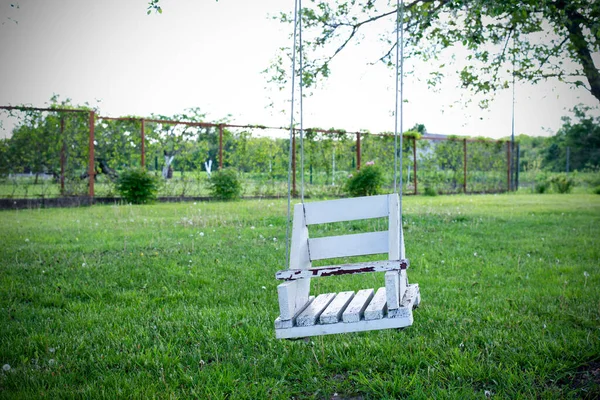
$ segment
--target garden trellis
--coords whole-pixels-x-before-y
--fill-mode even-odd
[[[289,139],[285,133],[289,128],[253,125],[133,116],[107,117],[89,109],[41,108],[0,106],[0,119],[5,121],[4,139],[0,139],[0,198],[11,199],[85,198],[87,203],[116,197],[110,170],[117,173],[124,168],[142,166],[160,175],[165,165],[164,150],[156,136],[164,129],[175,126],[177,135],[187,126],[187,138],[172,161],[173,179],[161,187],[160,197],[199,198],[209,196],[205,186],[205,162],[212,161],[212,171],[222,167],[233,167],[243,175],[245,196],[285,196],[285,188]],[[422,194],[427,187],[434,187],[438,193],[489,193],[510,190],[509,142],[428,135],[420,136],[409,133],[404,136],[402,155],[404,194]],[[340,196],[346,178],[367,162],[373,161],[388,172],[385,186],[389,191],[394,185],[390,157],[393,153],[393,135],[335,129],[306,128],[304,152],[305,156],[304,170],[306,195],[310,197],[321,195]],[[297,193],[301,174],[299,131],[296,127],[293,131],[292,190]],[[90,172],[95,179],[90,182]]]

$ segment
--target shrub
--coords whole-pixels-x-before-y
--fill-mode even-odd
[[[434,187],[427,185],[424,189],[424,193],[422,193],[426,196],[437,196],[438,194],[438,193]]]
[[[132,168],[121,172],[117,180],[116,189],[127,202],[134,204],[143,204],[151,202],[156,199],[156,197],[158,190],[158,183],[157,179],[144,169],[140,168]]]
[[[241,197],[242,187],[241,181],[237,172],[233,169],[223,169],[213,172],[211,175],[208,184],[211,196],[220,200],[234,200]]]
[[[547,192],[550,186],[550,182],[547,175],[543,173],[541,173],[536,175],[535,180],[534,188],[534,192],[540,194]]]
[[[593,192],[596,194],[600,195],[600,186],[598,186],[594,188]]]
[[[566,174],[558,174],[551,177],[550,180],[553,186],[554,190],[560,193],[569,193],[575,185],[574,179],[570,176]]]
[[[349,178],[345,185],[345,191],[352,197],[375,195],[379,192],[384,180],[382,170],[372,163],[368,163],[356,173]]]

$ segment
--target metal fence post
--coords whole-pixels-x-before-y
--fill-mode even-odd
[[[360,132],[357,132],[356,135],[356,150],[357,166],[357,170],[360,170],[361,164],[361,141]]]
[[[517,152],[516,157],[516,167],[515,176],[516,180],[515,185],[515,190],[517,190],[518,192],[519,186],[519,181],[520,161],[520,145],[521,144],[517,143],[517,147],[516,152]]]
[[[219,126],[219,169],[222,169],[223,167],[223,126],[221,123]]]
[[[414,189],[414,194],[416,195],[418,194],[417,185],[417,154],[416,141],[416,137],[413,137],[413,169]]]
[[[145,152],[145,121],[142,117],[141,122],[141,168],[145,168],[146,155]]]
[[[464,171],[463,172],[464,176],[463,183],[463,193],[467,194],[467,142],[466,138],[464,139],[463,140],[463,167]]]
[[[511,150],[510,146],[512,142],[508,141],[506,142],[507,146],[507,190],[511,192]]]
[[[66,139],[64,135],[65,127],[64,115],[61,115],[60,126],[60,131],[61,135],[62,145],[60,153],[60,191],[61,195],[64,195],[65,187],[65,173],[66,151]]]
[[[93,201],[94,195],[94,190],[95,168],[95,162],[94,145],[95,137],[94,139],[95,117],[95,111],[90,111],[89,116],[89,167],[88,171],[89,179],[89,196]]]

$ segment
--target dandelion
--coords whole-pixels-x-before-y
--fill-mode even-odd
[[[474,252],[474,256],[477,257],[477,252]]]
[[[269,227],[273,227],[273,224],[269,224]]]
[[[55,360],[53,359],[49,359],[48,362],[49,365],[51,366],[55,364]]]
[[[492,392],[488,390],[485,390],[484,393],[486,397],[486,398],[490,398],[492,394]]]
[[[85,263],[86,262],[82,263],[82,267],[86,267],[88,265]]]
[[[203,237],[204,236],[204,232],[199,232],[199,236]]]
[[[253,230],[256,228],[253,226],[251,226],[250,229]]]
[[[444,264],[446,262],[443,260],[441,260],[441,263]]]
[[[266,286],[262,286],[260,287],[264,290],[266,290]]]
[[[591,275],[586,271],[584,271],[584,287],[586,287],[587,283],[587,278]]]
[[[11,368],[12,367],[8,364],[4,364],[2,368],[4,370],[2,371],[8,372]]]
[[[49,348],[49,352],[52,353],[54,353],[55,352],[55,348]]]
[[[348,177],[349,179],[353,177],[353,174],[349,174]]]
[[[25,240],[25,242],[29,242],[30,241],[27,237]]]
[[[277,238],[274,237],[273,240],[275,242],[277,242]]]

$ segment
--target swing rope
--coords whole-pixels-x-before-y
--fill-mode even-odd
[[[288,197],[287,198],[287,213],[286,236],[286,252],[284,265],[289,266],[290,240],[290,229],[291,207],[291,184],[293,149],[294,124],[295,86],[296,53],[297,33],[298,23],[297,25],[298,13],[298,0],[295,0],[294,13],[294,28],[293,39],[292,62],[292,70],[291,85],[292,89],[291,98],[290,126],[289,141],[288,179],[287,184]]]
[[[395,67],[396,79],[396,88],[395,119],[395,142],[397,142],[398,132],[398,124],[400,133],[400,143],[399,156],[397,149],[395,152],[395,166],[394,175],[396,175],[396,164],[399,157],[400,174],[399,179],[399,207],[400,213],[399,218],[401,229],[403,223],[402,203],[403,185],[403,102],[404,48],[404,0],[397,0],[396,44],[396,63]],[[404,243],[403,234],[403,229],[399,230],[400,239],[400,243]],[[394,178],[395,193],[397,193],[396,184],[396,178]],[[398,89],[398,80],[400,88]]]

